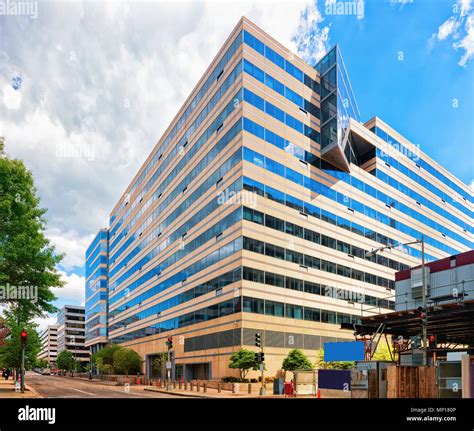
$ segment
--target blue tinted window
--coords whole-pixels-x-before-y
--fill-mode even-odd
[[[262,55],[264,55],[264,44],[249,33],[246,31],[244,31],[244,42],[260,53]]]
[[[266,107],[266,111],[268,114],[282,122],[284,122],[284,112],[280,109],[268,102],[265,102]]]
[[[267,46],[265,46],[265,56],[271,61],[276,64],[281,68],[283,69],[284,67],[284,61],[283,57],[278,54],[270,48]]]

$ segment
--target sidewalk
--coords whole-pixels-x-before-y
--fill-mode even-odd
[[[41,395],[28,385],[25,385],[25,392],[23,393],[15,390],[15,382],[11,378],[7,380],[2,378],[0,381],[0,398],[42,398]]]
[[[282,396],[273,395],[271,392],[267,391],[267,395],[261,396],[257,393],[252,393],[250,394],[246,391],[240,390],[233,393],[227,390],[223,390],[219,393],[217,389],[211,388],[207,388],[207,392],[203,392],[202,386],[199,393],[194,389],[193,391],[180,389],[172,389],[168,391],[166,389],[154,386],[143,386],[143,390],[147,391],[156,392],[178,396],[194,398],[264,398],[262,397],[271,398],[279,398]]]

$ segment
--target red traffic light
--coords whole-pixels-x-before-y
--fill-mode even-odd
[[[434,342],[436,341],[436,337],[434,335],[430,335],[429,338],[429,342],[433,343]]]
[[[27,336],[27,332],[26,331],[22,331],[20,335],[21,335],[22,338],[26,338]]]

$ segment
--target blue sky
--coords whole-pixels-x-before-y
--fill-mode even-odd
[[[291,50],[314,63],[336,42],[340,45],[363,120],[377,115],[466,183],[471,184],[473,178],[474,124],[471,117],[474,111],[474,0],[356,0],[363,8],[355,14],[334,14],[339,3],[344,9],[351,1],[326,0],[337,7],[329,10],[325,0],[190,2],[120,1],[39,1],[35,10],[24,16],[0,15],[0,119],[0,135],[5,136],[7,154],[23,159],[33,174],[42,206],[47,208],[47,236],[65,256],[60,268],[67,287],[55,290],[57,306],[84,303],[84,252],[99,229],[107,226],[110,212],[133,177],[241,17],[246,16]],[[46,316],[41,325],[53,322],[55,316]]]

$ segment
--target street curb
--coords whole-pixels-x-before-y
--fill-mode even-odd
[[[248,399],[261,398],[261,397],[254,395],[244,395],[240,396],[224,395],[215,395],[205,394],[187,393],[168,391],[159,389],[152,387],[146,387],[142,390],[153,392],[156,392],[166,394],[185,397],[195,398],[222,399],[226,398],[239,399],[244,399],[244,398]]]
[[[145,391],[162,393],[165,394],[179,396],[183,397],[198,398],[216,398],[218,397],[204,395],[192,394],[181,393],[163,390],[158,389],[151,387],[145,387],[143,390]]]

